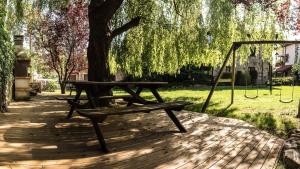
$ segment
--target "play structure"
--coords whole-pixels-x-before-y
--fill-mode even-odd
[[[202,112],[204,113],[209,105],[209,103],[213,95],[216,88],[220,82],[232,83],[231,84],[231,104],[235,103],[234,102],[234,96],[236,76],[236,53],[239,48],[243,45],[249,45],[252,47],[253,45],[274,44],[274,45],[278,44],[282,44],[283,47],[286,44],[300,44],[300,41],[294,41],[274,40],[268,40],[264,41],[243,41],[233,42],[229,51],[226,56],[224,61],[219,71],[213,84],[209,94],[202,108]],[[221,78],[225,70],[226,66],[228,62],[232,57],[232,64],[231,62],[232,69],[231,74],[232,72],[231,78],[223,79]],[[288,103],[293,102],[294,95],[294,91],[293,89],[292,91],[292,95],[291,99],[285,100],[282,99],[282,88],[281,86],[280,95],[280,102],[284,103]],[[247,91],[248,85],[246,81],[245,97],[250,99],[254,99],[258,98],[258,87],[256,83],[256,87],[257,93],[256,91],[256,96],[251,96],[247,95]],[[270,71],[269,80],[269,88],[271,95],[272,93],[272,71]],[[251,53],[250,57],[252,56],[251,55],[255,54],[255,49],[251,48],[250,49]],[[272,65],[273,64],[269,63],[269,70],[272,70]],[[293,88],[294,89],[294,84],[292,84]]]

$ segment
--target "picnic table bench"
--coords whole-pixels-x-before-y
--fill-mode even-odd
[[[108,100],[123,99],[125,101],[131,100],[132,98],[132,96],[128,95],[118,95],[114,96],[101,96],[93,99],[96,100],[100,101],[103,100]],[[74,102],[74,97],[69,96],[67,97],[56,97],[57,100],[63,100],[67,101],[70,105],[75,104],[79,104],[78,102]],[[84,100],[88,101],[88,97],[82,97],[78,98],[79,102],[80,100]]]
[[[154,104],[142,105],[126,107],[119,108],[99,109],[82,109],[76,110],[79,115],[86,117],[90,119],[92,123],[99,142],[104,152],[108,152],[108,150],[102,133],[98,124],[98,123],[102,123],[108,116],[115,115],[121,115],[139,113],[143,112],[146,113],[150,113],[151,111],[160,110],[169,110],[167,111],[176,110],[182,110],[183,107],[192,103],[182,101],[178,101],[176,102],[160,103]],[[176,118],[174,114],[169,114],[175,118]],[[181,132],[185,132],[185,129],[184,131]]]
[[[68,116],[70,119],[74,111],[80,115],[89,119],[93,125],[95,131],[99,142],[103,151],[108,153],[108,150],[102,133],[98,124],[103,122],[108,116],[115,115],[121,115],[137,113],[149,113],[156,110],[165,110],[165,111],[169,117],[181,132],[186,132],[186,129],[182,125],[173,112],[173,110],[181,110],[187,105],[192,103],[182,101],[170,102],[165,103],[158,92],[157,89],[162,86],[169,84],[165,82],[105,82],[83,81],[68,81],[67,83],[74,85],[76,89],[76,94],[75,98],[69,98],[67,99],[71,107]],[[129,94],[125,96],[102,96],[99,98],[94,98],[91,94],[92,87],[99,86],[109,89],[117,87],[123,90]],[[100,99],[112,99],[121,98],[128,102],[126,107],[112,108],[97,108],[94,100]],[[149,101],[144,98],[140,96],[141,92],[145,89],[150,90],[153,95],[156,99],[156,101]],[[87,99],[91,106],[87,109],[78,109],[77,107],[81,99]],[[87,97],[83,98],[81,96],[82,91],[86,91]],[[136,91],[133,90],[137,87]],[[134,104],[138,102],[138,105]]]

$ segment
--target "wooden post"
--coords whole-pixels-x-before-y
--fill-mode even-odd
[[[235,78],[236,72],[236,48],[234,48],[233,51],[232,70],[232,84],[231,99],[231,104],[235,103],[234,102],[234,94],[235,86],[235,82],[236,76]]]
[[[272,90],[273,88],[272,89],[273,83],[272,78],[273,74],[272,70],[273,68],[272,67],[272,63],[269,62],[269,84],[270,82],[269,87],[270,93],[272,96]]]
[[[300,118],[300,101],[299,99],[298,110],[297,118]]]
[[[211,85],[213,85],[214,81],[214,67],[212,67],[211,72]]]
[[[213,82],[212,87],[208,96],[202,108],[202,111],[200,112],[204,113],[206,110],[208,106],[212,96],[216,87],[217,87],[219,79],[220,79],[222,75],[228,61],[234,48],[236,48],[236,44],[234,42],[230,49],[221,68],[216,78],[214,84]]]

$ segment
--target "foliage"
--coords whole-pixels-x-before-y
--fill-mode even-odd
[[[236,76],[236,80],[235,84],[237,85],[244,86],[246,85],[246,80],[248,85],[249,84],[251,80],[251,78],[249,74],[249,73],[241,71],[237,71]]]
[[[273,83],[274,86],[279,85],[292,85],[294,81],[294,77],[277,77],[272,79]]]
[[[35,42],[37,49],[40,53],[44,62],[49,68],[49,70],[55,71],[58,77],[60,84],[62,88],[62,94],[65,87],[64,81],[68,80],[70,75],[71,74],[77,71],[80,71],[86,68],[86,63],[85,54],[87,46],[88,32],[87,13],[87,9],[85,5],[79,2],[74,4],[71,4],[66,8],[58,10],[49,10],[47,13],[43,14],[42,18],[39,23],[35,27],[34,34],[35,32]]]
[[[242,2],[225,0],[226,1],[214,0],[193,0],[177,2],[170,1],[141,1],[134,0],[124,2],[122,7],[115,16],[112,25],[116,27],[133,16],[141,16],[142,20],[140,26],[119,37],[113,41],[111,56],[114,64],[113,68],[123,70],[128,74],[132,74],[136,76],[144,76],[152,73],[157,74],[162,74],[166,73],[173,74],[178,74],[181,68],[190,64],[199,67],[204,64],[207,65],[218,66],[222,63],[227,52],[233,41],[246,40],[252,40],[275,39],[276,25],[277,18],[273,9],[274,5],[263,5],[257,1],[246,5]],[[264,59],[271,59],[273,45],[262,45]],[[249,46],[245,46],[238,50],[243,62],[248,56]],[[210,32],[212,36],[212,42],[208,44],[206,33]],[[246,38],[247,33],[251,33],[251,39]]]
[[[22,23],[23,25],[22,19],[24,15],[23,1],[19,0],[4,0],[0,2],[3,6],[4,7],[3,10],[5,13],[5,15],[3,17],[6,29],[7,29],[9,35],[18,34],[20,34],[22,31]]]
[[[203,84],[210,85],[212,80],[211,69],[210,67],[200,67],[200,68],[190,65],[187,66],[182,68],[181,67],[180,73],[175,75],[165,74],[157,74],[153,73],[150,75],[146,75],[142,77],[127,76],[124,80],[125,81],[168,81],[170,86],[186,84]]]
[[[8,100],[9,86],[12,82],[12,72],[14,60],[13,50],[10,38],[9,33],[6,28],[5,19],[7,16],[7,4],[1,1],[0,4],[0,112],[8,111],[7,110],[7,104]]]
[[[231,43],[234,41],[242,40],[275,39],[275,32],[279,30],[278,22],[282,23],[280,17],[289,15],[282,10],[287,0],[214,0],[191,0],[185,1],[163,0],[129,0],[123,2],[108,26],[113,30],[122,26],[133,18],[137,16],[141,17],[141,22],[138,27],[114,38],[109,58],[111,72],[115,73],[119,68],[127,73],[136,76],[144,76],[152,73],[157,74],[179,74],[181,68],[191,64],[199,67],[203,64],[207,65],[218,66],[222,63]],[[59,1],[55,0],[32,0],[32,6],[41,10],[58,10],[70,3],[83,2],[89,3],[89,1],[77,0],[70,1],[66,0]],[[248,56],[249,46],[244,46],[239,50],[240,60],[242,63]],[[271,59],[272,45],[263,45],[264,50],[263,55],[264,59]],[[213,38],[211,44],[208,44],[207,37],[207,32],[211,33]],[[246,38],[247,33],[251,33],[251,39]]]
[[[292,67],[292,72],[294,73],[298,73],[299,75],[300,71],[300,64],[294,64]]]
[[[42,91],[51,92],[55,92],[55,91],[57,88],[57,83],[54,81],[49,81],[45,83],[42,87]]]

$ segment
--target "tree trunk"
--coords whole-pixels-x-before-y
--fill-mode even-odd
[[[117,36],[138,25],[140,21],[140,17],[133,18],[132,20],[118,28],[114,30],[110,30],[109,25],[110,25],[110,21],[113,16],[120,7],[124,0],[91,0],[88,10],[89,26],[90,32],[88,50],[87,54],[88,60],[88,80],[93,81],[97,81],[102,82],[107,81],[111,81],[112,77],[110,73],[109,62],[109,52],[112,40],[116,36]],[[94,87],[92,90],[91,94],[95,97],[108,95],[112,95],[112,91],[108,88]],[[102,105],[106,106],[110,102],[103,103],[102,101]]]
[[[5,113],[3,112],[7,112],[7,84],[5,79],[1,84],[0,89],[0,112]]]
[[[60,83],[59,83],[61,91],[61,94],[65,94],[66,90],[66,84],[62,82]]]
[[[88,61],[88,81],[97,81],[102,82],[107,81],[111,81],[111,78],[109,66],[109,50],[111,42],[110,34],[110,30],[106,21],[103,16],[106,11],[92,10],[94,11],[89,11],[89,22],[90,32],[88,49],[87,53]],[[107,88],[95,87],[92,90],[91,94],[95,97],[103,96],[108,95],[112,95],[111,90]],[[109,105],[109,101],[101,104],[104,106]]]
[[[297,118],[300,118],[300,101],[299,99],[298,109]]]

